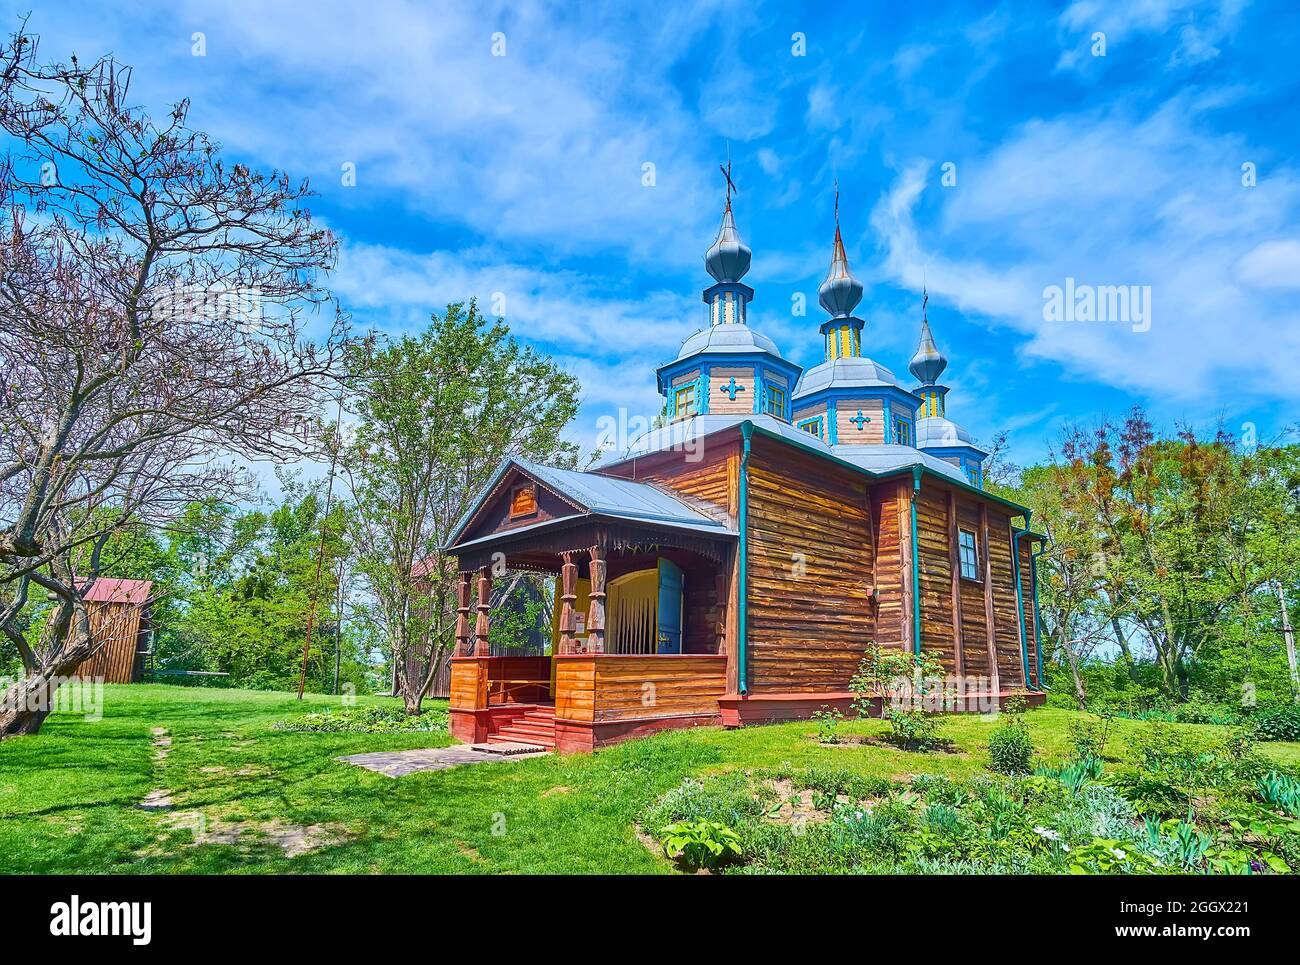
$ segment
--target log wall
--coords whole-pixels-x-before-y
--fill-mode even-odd
[[[859,474],[761,437],[753,438],[748,475],[747,667],[749,691],[838,691],[846,689],[875,630],[875,614],[869,591],[875,582],[872,534],[866,480]]]

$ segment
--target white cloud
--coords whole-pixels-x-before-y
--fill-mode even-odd
[[[1248,0],[1127,0],[1118,3],[1101,0],[1075,0],[1061,15],[1058,22],[1064,46],[1057,65],[1059,69],[1079,68],[1088,62],[1093,33],[1105,33],[1108,57],[1114,56],[1113,45],[1147,34],[1162,35],[1178,26],[1176,43],[1169,57],[1169,66],[1193,66],[1216,58],[1220,53],[1219,45],[1230,36]]]
[[[1300,240],[1291,238],[1275,241],[1263,242],[1244,256],[1237,264],[1237,276],[1245,284],[1256,288],[1267,289],[1300,290]]]
[[[551,354],[557,363],[580,378],[583,404],[569,436],[587,448],[594,444],[596,419],[625,407],[631,414],[653,417],[662,405],[655,386],[654,367],[673,358],[684,339],[705,325],[703,302],[674,292],[644,291],[632,301],[608,294],[608,281],[570,270],[551,270],[501,261],[488,248],[416,253],[380,245],[346,242],[331,283],[341,299],[354,311],[359,326],[374,325],[389,333],[418,330],[428,324],[430,312],[441,313],[450,302],[477,298],[480,310],[489,315],[500,306],[513,334]]]
[[[539,4],[429,5],[401,0],[254,3],[247,0],[187,0],[166,13],[142,14],[119,8],[67,22],[36,14],[31,27],[43,33],[43,51],[51,56],[112,50],[137,68],[134,94],[153,109],[191,95],[195,124],[219,137],[230,154],[258,159],[310,177],[334,204],[402,206],[418,216],[461,225],[501,243],[542,244],[558,254],[607,251],[610,238],[621,238],[628,258],[686,262],[716,211],[711,145],[701,142],[697,122],[667,77],[697,31],[710,29],[712,14],[707,5],[684,17],[683,4],[656,4],[653,10],[630,10],[619,30],[610,30],[600,10],[590,9],[559,17]],[[357,187],[341,189],[340,164],[356,164]],[[206,34],[207,56],[190,57],[191,31]],[[656,165],[656,186],[642,186],[643,164]],[[493,33],[504,33],[506,56],[493,56]]]
[[[1300,315],[1295,304],[1261,289],[1289,287],[1300,246],[1275,239],[1293,233],[1300,207],[1300,179],[1293,170],[1274,170],[1253,189],[1240,185],[1240,160],[1249,154],[1238,138],[1202,134],[1188,105],[1191,92],[1138,121],[1113,111],[1027,123],[986,155],[966,159],[959,188],[927,194],[931,171],[926,161],[907,166],[874,210],[873,224],[886,243],[885,269],[904,286],[919,288],[923,270],[933,291],[966,311],[1032,336],[1024,351],[1059,363],[1070,376],[1134,392],[1207,406],[1264,392],[1300,397],[1293,373],[1300,362]],[[1153,322],[1149,332],[1136,332],[1123,323],[1047,322],[1043,318],[1044,288],[1064,285],[1068,277],[1080,284],[1152,286]],[[928,217],[924,232],[916,227],[919,210]]]
[[[807,122],[810,126],[833,130],[842,126],[844,119],[837,106],[837,92],[832,86],[818,83],[811,88],[808,95]]]

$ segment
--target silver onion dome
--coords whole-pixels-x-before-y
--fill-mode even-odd
[[[863,294],[863,286],[851,273],[844,248],[838,223],[836,227],[832,259],[827,276],[819,288],[819,303],[834,318],[849,317],[860,301]]]
[[[935,384],[947,366],[947,359],[938,349],[931,332],[927,318],[923,318],[920,340],[916,351],[909,364],[909,370],[922,384]]]
[[[719,283],[738,283],[749,270],[752,254],[751,249],[742,241],[737,231],[729,199],[723,214],[717,238],[707,251],[704,258],[706,270]]]

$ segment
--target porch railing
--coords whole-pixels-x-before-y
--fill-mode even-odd
[[[718,698],[726,693],[726,656],[687,654],[633,656],[610,654],[574,654],[549,657],[456,657],[452,662],[451,709],[456,710],[483,710],[506,703],[528,703],[547,700],[550,696],[551,664],[554,660],[554,697],[557,718],[594,723],[664,717],[718,714]]]

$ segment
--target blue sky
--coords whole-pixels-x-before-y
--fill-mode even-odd
[[[703,253],[715,233],[723,199],[718,164],[730,152],[737,185],[736,222],[754,252],[752,324],[774,338],[786,356],[807,366],[821,360],[816,291],[829,263],[835,178],[849,260],[865,286],[863,351],[902,376],[917,339],[923,278],[936,339],[949,357],[949,415],[984,440],[1006,428],[1017,462],[1040,460],[1065,421],[1092,421],[1142,402],[1161,423],[1252,425],[1267,439],[1294,422],[1300,369],[1300,13],[1291,2],[1128,2],[809,5],[761,3],[511,4],[167,2],[151,13],[127,4],[25,3],[8,6],[11,23],[28,10],[46,56],[114,54],[135,68],[134,99],[156,110],[190,96],[192,122],[223,143],[227,155],[310,178],[319,195],[312,210],[344,239],[332,286],[360,325],[395,331],[417,328],[449,301],[503,294],[507,321],[581,377],[585,400],[572,437],[591,447],[601,415],[657,413],[653,370],[702,324]],[[1044,320],[1044,288],[1077,284],[1151,286],[1151,324]],[[806,294],[808,315],[791,314],[797,292]],[[343,165],[355,164],[356,186],[343,185]],[[956,184],[942,185],[943,164],[955,165]],[[494,34],[504,35],[504,56],[494,56]]]

